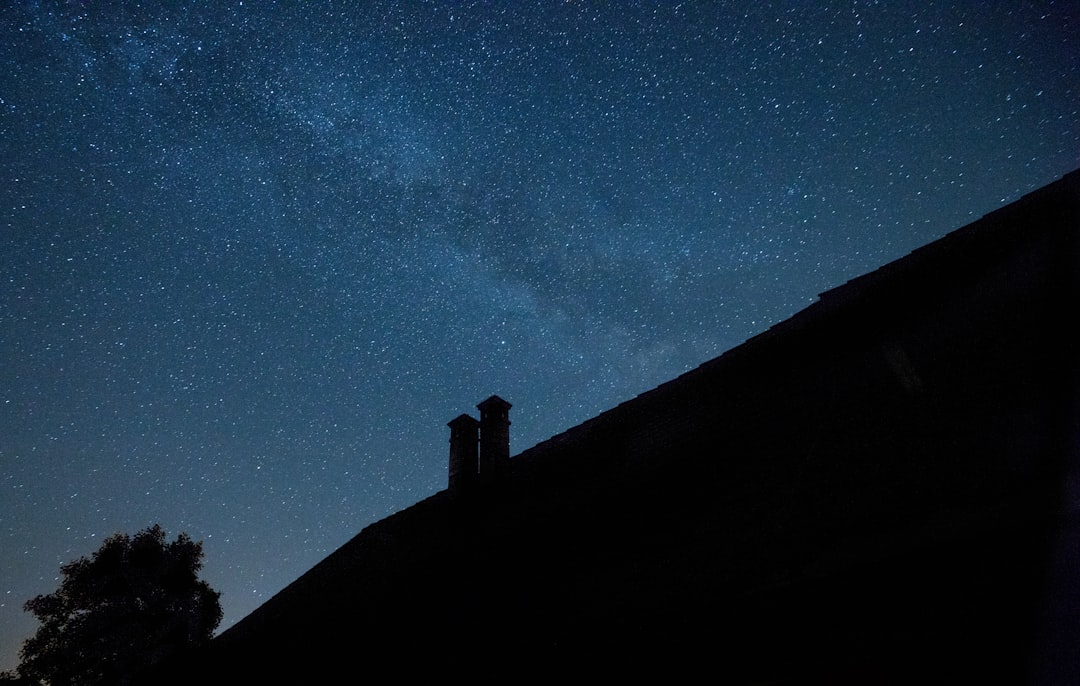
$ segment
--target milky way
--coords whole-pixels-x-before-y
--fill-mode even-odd
[[[1080,166],[1080,5],[1074,2],[910,3],[560,3],[55,3],[14,1],[0,8],[0,669],[14,666],[18,644],[36,625],[20,608],[28,597],[55,589],[60,563],[94,551],[104,536],[155,524],[205,541],[207,581],[222,592],[228,626],[370,523],[445,487],[449,420],[495,392],[512,402],[514,453],[708,360],[811,303],[818,293],[890,261]]]

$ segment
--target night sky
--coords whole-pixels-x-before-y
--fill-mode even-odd
[[[37,625],[21,608],[27,598],[56,589],[60,564],[95,550],[106,535],[156,524],[205,542],[205,578],[222,593],[226,628],[366,526],[446,487],[449,420],[495,392],[511,402],[513,454],[726,351],[811,303],[818,293],[894,259],[1080,166],[1080,2],[993,2],[681,3],[496,2],[218,3],[12,2],[0,7],[0,669],[14,667],[18,645]]]

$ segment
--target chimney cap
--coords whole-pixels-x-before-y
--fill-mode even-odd
[[[451,428],[463,427],[467,428],[477,426],[480,422],[478,420],[467,414],[462,414],[447,423],[447,426]]]
[[[488,398],[477,405],[476,407],[482,412],[489,410],[496,410],[500,409],[505,410],[509,410],[512,406],[510,403],[496,395],[493,395]]]

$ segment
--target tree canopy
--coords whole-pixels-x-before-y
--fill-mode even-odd
[[[208,642],[221,619],[220,594],[197,577],[203,562],[203,546],[183,533],[169,543],[162,528],[156,524],[133,535],[121,534],[110,536],[90,558],[83,557],[61,566],[61,585],[55,592],[30,599],[23,607],[42,623],[35,634],[21,648],[18,675],[33,684],[127,684],[143,670],[179,651]]]

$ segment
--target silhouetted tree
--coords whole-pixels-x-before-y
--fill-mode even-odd
[[[35,635],[23,643],[17,675],[34,683],[58,685],[127,684],[140,672],[176,652],[208,642],[221,619],[220,595],[197,577],[203,561],[202,545],[182,533],[172,542],[167,542],[162,527],[155,525],[130,536],[120,533],[107,538],[91,558],[82,557],[61,567],[62,579],[58,591],[31,599],[23,607],[42,623]]]

